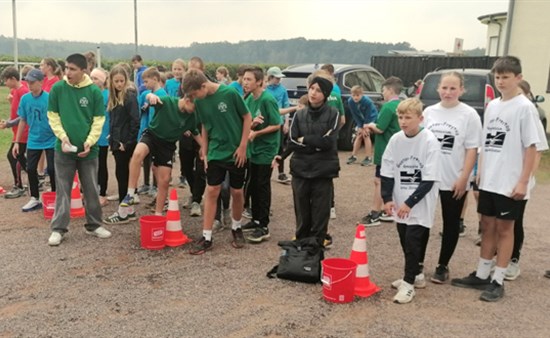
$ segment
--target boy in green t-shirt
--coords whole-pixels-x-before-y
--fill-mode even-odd
[[[367,125],[370,131],[375,134],[374,155],[374,163],[376,166],[374,184],[375,186],[373,199],[374,201],[374,209],[360,221],[367,227],[377,226],[380,225],[380,221],[392,221],[393,219],[382,211],[383,203],[381,195],[380,171],[382,160],[382,156],[391,137],[400,130],[396,111],[400,101],[398,96],[403,86],[402,80],[396,77],[391,77],[382,82],[382,94],[386,102],[381,108],[376,123],[371,123]]]
[[[184,97],[180,99],[168,96],[161,97],[149,92],[146,96],[147,102],[155,108],[155,113],[147,129],[145,129],[134,151],[131,159],[127,194],[120,204],[117,212],[109,218],[105,219],[104,223],[111,224],[126,223],[136,217],[132,206],[135,204],[134,198],[142,161],[150,154],[153,163],[157,169],[154,172],[158,186],[158,192],[156,200],[155,215],[161,215],[167,195],[171,176],[173,154],[176,149],[176,143],[183,132],[190,131],[198,135],[196,128],[197,124],[194,112],[195,106],[190,97]],[[195,139],[200,143],[200,139],[197,135]]]
[[[63,81],[58,81],[51,89],[48,101],[48,120],[52,130],[57,138],[55,148],[54,164],[55,168],[56,194],[55,211],[51,224],[52,231],[48,241],[49,246],[58,246],[64,238],[70,220],[71,200],[71,194],[75,172],[78,171],[82,190],[85,200],[86,220],[85,227],[88,234],[101,238],[111,238],[111,233],[101,225],[102,214],[97,187],[98,153],[97,141],[101,133],[105,118],[103,97],[100,90],[85,72],[87,68],[86,58],[81,54],[72,54],[66,58],[66,75]]]
[[[245,101],[253,119],[249,136],[249,165],[250,175],[247,188],[250,192],[252,203],[252,220],[243,226],[243,231],[252,231],[245,239],[253,243],[259,243],[270,237],[268,228],[271,203],[271,177],[272,173],[271,162],[279,150],[280,140],[280,120],[278,104],[274,97],[268,92],[263,90],[264,73],[260,67],[251,67],[246,69],[243,78],[243,87],[248,96]]]
[[[233,247],[242,248],[245,242],[241,226],[241,220],[244,202],[243,189],[244,182],[247,146],[252,118],[242,98],[234,88],[209,81],[203,72],[192,68],[184,77],[182,88],[183,92],[192,96],[195,100],[196,111],[198,120],[202,125],[201,135],[203,142],[202,150],[206,167],[207,183],[203,224],[203,236],[189,253],[199,255],[211,249],[212,245],[212,228],[216,211],[216,204],[226,173],[229,173],[232,202],[232,223]]]

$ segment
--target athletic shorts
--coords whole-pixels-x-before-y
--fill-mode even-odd
[[[209,161],[207,170],[206,174],[207,180],[207,184],[211,186],[217,186],[221,184],[225,179],[227,173],[229,173],[229,184],[231,188],[236,189],[242,189],[244,185],[245,180],[246,166],[239,168],[233,162]]]
[[[381,165],[376,165],[375,170],[375,177],[377,178],[381,178]]]
[[[173,155],[176,148],[176,142],[169,142],[161,139],[156,136],[147,129],[143,133],[140,142],[145,144],[148,146],[152,161],[155,166],[161,166],[168,167],[172,168],[173,164]]]
[[[522,204],[525,203],[525,200],[515,200],[509,197],[491,192],[480,190],[479,193],[479,199],[477,211],[483,215],[493,217],[504,220],[517,220],[521,215]]]

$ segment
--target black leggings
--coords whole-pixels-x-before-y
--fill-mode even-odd
[[[443,222],[443,228],[440,252],[438,264],[444,266],[448,266],[450,260],[456,248],[458,242],[460,229],[460,218],[466,197],[466,193],[458,200],[452,197],[453,193],[452,191],[444,191],[440,190],[440,197]]]
[[[113,152],[113,154],[115,161],[115,173],[118,185],[119,202],[121,202],[127,194],[129,177],[129,164],[135,147],[132,147],[123,151],[118,150]]]
[[[23,185],[21,177],[21,170],[27,170],[27,163],[25,154],[27,145],[26,143],[19,143],[19,152],[17,158],[13,157],[12,151],[14,143],[12,143],[9,149],[7,154],[7,158],[10,164],[11,169],[14,180],[14,186],[19,188],[23,188]]]
[[[412,285],[414,285],[415,277],[422,272],[424,258],[429,237],[430,229],[419,225],[409,225],[401,223],[396,224],[401,246],[404,254],[405,262],[404,276],[403,280]]]
[[[46,154],[47,166],[47,170],[50,180],[51,190],[55,192],[56,190],[55,181],[54,150],[52,147],[51,149],[41,150],[35,150],[27,149],[27,164],[29,184],[30,192],[32,197],[39,198],[39,182],[37,169],[40,158],[43,152],[47,153]]]
[[[98,167],[98,175],[99,195],[105,197],[108,184],[108,169],[107,164],[108,146],[99,146]]]
[[[515,259],[519,261],[522,247],[524,241],[524,237],[523,218],[527,201],[526,199],[520,203],[520,208],[518,218],[515,222],[514,227],[514,245],[512,253],[511,259]]]

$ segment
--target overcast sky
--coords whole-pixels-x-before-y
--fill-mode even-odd
[[[407,41],[415,48],[428,51],[438,49],[452,51],[455,37],[464,38],[464,49],[471,49],[486,46],[486,27],[476,19],[482,15],[508,11],[508,0],[463,0],[459,1],[441,0],[277,0],[268,1],[260,0],[138,0],[138,43],[167,46],[187,46],[194,42],[215,42],[222,41],[235,42],[249,40],[272,40],[302,37],[309,39],[326,39],[391,43]],[[35,38],[97,42],[134,43],[134,0],[107,1],[99,0],[17,0],[17,32],[19,38]],[[0,0],[0,35],[13,37],[12,0]]]

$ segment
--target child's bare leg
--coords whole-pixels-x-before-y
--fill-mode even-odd
[[[497,246],[497,256],[496,267],[507,268],[509,262],[511,258],[513,249],[514,241],[514,220],[508,220],[496,219]]]
[[[488,260],[492,260],[494,256],[497,244],[497,237],[498,237],[496,229],[496,218],[491,216],[481,215],[482,233],[482,239],[480,253],[481,258]]]
[[[156,176],[158,187],[158,191],[156,201],[155,213],[161,215],[163,210],[165,201],[167,197],[168,191],[171,175],[171,170],[172,168],[164,166],[159,166],[154,171]]]
[[[215,186],[207,185],[206,189],[204,209],[203,218],[203,230],[207,230],[211,231],[213,224],[217,207],[217,200],[221,190],[221,184]],[[241,211],[242,214],[242,208]]]
[[[149,154],[149,150],[148,146],[144,143],[138,143],[133,153],[129,166],[129,176],[128,189],[136,189],[139,178],[141,169],[141,165],[146,156]]]
[[[374,183],[375,186],[373,199],[374,209],[377,212],[382,210],[383,203],[381,195],[381,182],[380,178],[376,177],[375,176]]]
[[[365,135],[363,138],[363,142],[365,147],[365,151],[366,157],[372,158],[372,143],[369,135]]]
[[[238,189],[230,188],[230,191],[232,199],[231,206],[232,216],[233,220],[237,221],[241,220],[243,211],[244,209],[244,194],[243,189]]]
[[[360,149],[363,142],[363,139],[362,134],[359,134],[359,131],[354,141],[352,152],[352,156],[356,156],[356,155]]]

